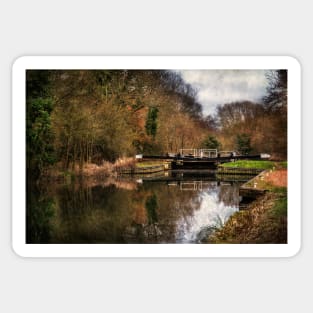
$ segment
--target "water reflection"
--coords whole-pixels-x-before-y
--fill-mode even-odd
[[[222,226],[232,214],[238,210],[239,204],[239,187],[241,183],[236,181],[224,182],[217,181],[212,175],[205,176],[181,173],[165,177],[123,178],[106,180],[100,183],[95,181],[86,181],[70,185],[58,186],[45,191],[41,190],[39,198],[35,192],[31,190],[27,208],[28,215],[27,224],[27,242],[32,243],[40,242],[51,243],[199,243],[204,242],[209,233]]]
[[[183,243],[199,243],[206,239],[208,235],[218,228],[223,226],[230,216],[238,210],[238,206],[234,203],[230,205],[226,205],[224,202],[220,201],[220,191],[217,187],[216,189],[207,189],[199,195],[200,199],[200,203],[199,208],[196,209],[191,216],[188,216],[178,220],[177,224],[178,228],[177,237],[177,241]]]
[[[51,222],[54,217],[55,209],[55,204],[53,198],[43,194],[37,186],[28,186],[27,199],[27,208],[26,221],[27,225],[26,238],[26,243],[44,243],[49,242],[51,238],[52,226],[52,222]]]

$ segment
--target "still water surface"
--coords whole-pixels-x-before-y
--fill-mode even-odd
[[[208,235],[224,224],[230,216],[239,209],[239,187],[243,181],[219,181],[213,176],[194,173],[181,173],[170,173],[169,177],[131,178],[107,179],[103,181],[84,181],[66,185],[48,186],[40,190],[32,188],[28,193],[27,218],[27,243],[204,243]]]

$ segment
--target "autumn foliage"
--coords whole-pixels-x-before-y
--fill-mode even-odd
[[[45,168],[50,166],[66,171],[82,171],[89,164],[100,166],[108,162],[113,163],[120,159],[132,157],[137,153],[156,154],[177,153],[181,149],[207,147],[213,144],[221,150],[236,150],[241,145],[241,152],[250,153],[269,153],[281,158],[286,158],[287,152],[287,72],[283,70],[270,72],[268,94],[260,103],[245,101],[229,103],[218,106],[215,114],[208,116],[203,115],[202,107],[198,100],[196,89],[182,79],[179,72],[162,70],[27,70],[27,89],[26,101],[27,105],[27,169],[38,178]]]

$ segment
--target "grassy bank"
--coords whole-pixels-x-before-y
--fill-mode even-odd
[[[281,162],[276,162],[264,160],[240,160],[233,162],[229,162],[221,164],[222,167],[242,168],[247,168],[264,169],[268,169],[279,168],[286,169],[287,167],[287,161]]]
[[[282,168],[269,172],[259,179],[257,183],[261,187],[268,190],[266,194],[249,204],[246,210],[239,211],[230,218],[223,227],[208,238],[208,243],[287,243],[287,171]]]
[[[208,240],[209,243],[233,243],[237,244],[242,243],[287,243],[287,193],[286,188],[283,192],[277,193],[270,192],[268,193],[251,204],[247,210],[237,212],[228,220],[223,228],[214,233]]]
[[[164,163],[160,161],[140,161],[142,162],[137,162],[135,165],[136,168],[146,168],[150,167],[159,166],[163,165]]]

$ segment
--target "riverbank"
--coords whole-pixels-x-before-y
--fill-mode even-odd
[[[134,158],[121,158],[113,162],[104,162],[100,165],[91,163],[87,163],[80,167],[76,165],[70,169],[63,170],[61,164],[49,169],[49,168],[42,174],[41,180],[46,181],[62,181],[69,182],[78,179],[82,178],[87,179],[100,179],[119,176],[121,174],[142,174],[153,173],[161,171],[164,171],[164,163],[159,161],[143,161],[139,162]]]
[[[244,243],[248,244],[269,243],[287,243],[287,169],[283,168],[268,171],[264,176],[259,177],[256,182],[259,187],[268,190],[267,192],[248,205],[245,209],[235,213],[225,224],[222,228],[210,236],[207,241],[209,243],[229,243],[240,244]]]

